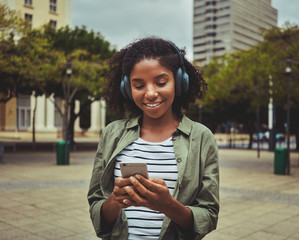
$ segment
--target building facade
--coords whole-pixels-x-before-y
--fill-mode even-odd
[[[193,33],[193,59],[201,66],[208,64],[213,58],[221,56],[225,53],[230,53],[239,50],[245,50],[255,46],[259,42],[263,40],[262,30],[277,26],[277,10],[271,6],[271,0],[194,0]]]
[[[53,26],[59,28],[67,25],[71,26],[71,6],[72,0],[0,0],[0,3],[7,5],[10,9],[14,10],[23,17],[27,20],[31,22],[32,28],[37,28],[45,24],[49,23]]]
[[[54,99],[53,96],[48,98],[44,96],[35,97],[27,95],[20,95],[16,98],[13,98],[6,103],[0,103],[0,133],[8,135],[11,132],[17,132],[32,131],[33,110],[36,100],[36,113],[35,128],[37,133],[50,133],[57,134],[58,131],[62,130],[62,118],[61,116],[55,107],[54,102],[59,106],[63,105],[62,99]],[[38,28],[45,24],[49,23],[56,28],[60,28],[67,25],[71,26],[71,8],[72,0],[0,0],[0,4],[7,5],[10,9],[14,10],[26,20],[30,21],[32,28]],[[99,132],[105,126],[105,110],[106,112],[105,102],[101,101],[95,101],[91,107],[91,114],[90,131]],[[79,124],[79,119],[77,119],[75,123],[75,131],[81,131]],[[75,112],[80,111],[80,103],[76,101],[76,107]],[[2,93],[0,93],[0,99]]]

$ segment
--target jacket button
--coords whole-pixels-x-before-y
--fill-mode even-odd
[[[182,159],[181,158],[177,158],[177,162],[180,163],[182,162]]]

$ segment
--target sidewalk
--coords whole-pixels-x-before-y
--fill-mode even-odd
[[[38,152],[26,151],[7,152],[4,156],[4,164],[0,165],[0,240],[48,240],[52,239],[59,240],[91,240],[98,239],[95,235],[89,216],[86,196],[96,148],[88,151],[77,151],[71,153],[70,166],[56,166],[56,156],[54,151],[42,151]],[[208,235],[204,240],[287,240],[299,240],[299,170],[298,165],[299,157],[298,153],[292,153],[291,176],[273,174],[273,165],[274,153],[262,151],[258,160],[256,151],[220,149],[219,154],[220,158],[221,200],[221,207],[218,226],[217,230]]]

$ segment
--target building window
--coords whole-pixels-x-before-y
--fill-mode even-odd
[[[24,5],[28,6],[32,6],[32,0],[24,0]]]
[[[223,47],[219,48],[214,48],[213,51],[214,53],[220,51],[224,51],[226,49]]]
[[[207,52],[209,50],[205,50],[201,51],[196,51],[195,54],[203,54]]]
[[[32,20],[33,16],[30,14],[25,13],[25,20],[29,22],[30,24],[31,29],[32,27]]]
[[[57,0],[50,0],[50,12],[56,12],[57,10]]]
[[[207,45],[207,42],[203,42],[205,43],[194,44],[193,47],[199,47]]]
[[[50,20],[50,26],[54,28],[55,29],[56,29],[57,23],[58,22],[54,20]]]
[[[28,95],[22,95],[20,94],[17,99],[17,126],[19,130],[27,130],[30,126],[31,113],[30,104],[30,96]]]
[[[209,32],[211,33],[207,33],[206,36],[209,37],[216,37],[217,33],[216,35],[216,32]]]

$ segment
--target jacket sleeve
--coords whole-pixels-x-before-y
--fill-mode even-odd
[[[102,205],[106,199],[102,190],[101,178],[105,167],[103,156],[103,149],[105,149],[105,137],[107,130],[105,128],[101,137],[97,150],[93,168],[88,194],[87,196],[90,208],[90,217],[92,221],[97,237],[105,237],[105,235],[109,234],[112,229],[111,224],[110,226],[104,223],[101,217],[101,209]]]
[[[217,225],[219,209],[219,174],[218,151],[218,147],[216,141],[214,137],[210,131],[205,131],[203,137],[201,152],[201,162],[200,166],[202,171],[201,177],[199,182],[200,186],[196,198],[195,205],[188,206],[191,210],[193,214],[194,220],[194,231],[196,236],[195,239],[201,239],[208,233],[215,229]]]

